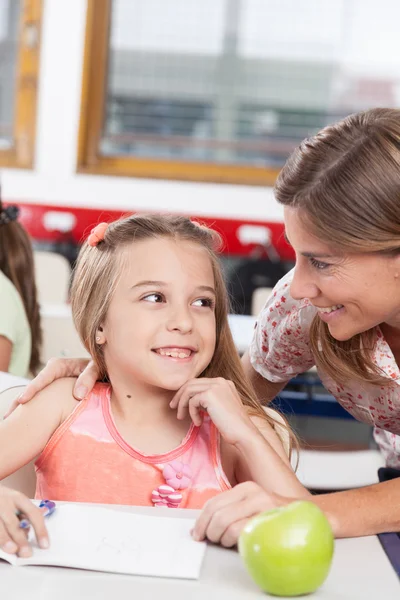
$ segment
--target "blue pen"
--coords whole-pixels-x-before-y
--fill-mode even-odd
[[[56,505],[53,501],[47,500],[42,500],[39,505],[39,509],[41,509],[43,516],[46,517],[50,516],[55,510],[56,509]],[[28,529],[31,525],[30,521],[26,518],[24,518],[20,520],[20,522],[19,527],[23,529]]]

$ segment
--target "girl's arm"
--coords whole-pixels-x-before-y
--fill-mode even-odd
[[[243,404],[233,383],[222,378],[198,378],[187,382],[175,395],[170,403],[170,407],[177,410],[177,419],[184,419],[189,413],[195,425],[200,425],[202,421],[201,412],[205,409],[222,437],[221,452],[227,456],[231,455],[230,466],[234,466],[234,478],[237,483],[250,480],[257,482],[264,488],[283,495],[308,495],[307,491],[298,480],[291,467],[282,443],[271,425],[264,418],[250,416],[248,407]],[[233,457],[229,450],[229,446],[234,448]]]
[[[266,491],[288,497],[299,496],[305,497],[311,495],[295,475],[281,440],[270,424],[258,416],[250,416],[254,428],[252,432],[249,428],[248,436],[244,435],[235,443],[236,455],[235,475],[238,483],[253,481],[257,483]]]
[[[0,480],[11,474],[40,454],[53,433],[73,409],[76,403],[72,395],[73,379],[59,379],[43,390],[30,402],[14,411],[11,416],[0,422]]]
[[[36,535],[37,540],[41,548],[48,548],[49,541],[43,515],[39,509],[25,496],[19,492],[0,485],[0,547],[6,552],[13,554],[18,552],[19,556],[24,557],[31,556],[32,552],[24,530],[20,528],[17,513],[23,513],[29,520]]]

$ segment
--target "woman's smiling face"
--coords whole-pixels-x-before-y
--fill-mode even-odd
[[[296,264],[290,292],[294,299],[308,299],[318,310],[319,317],[327,323],[331,335],[336,339],[342,341],[347,340],[357,334],[370,329],[384,322],[394,327],[400,327],[400,255],[395,256],[375,253],[341,253],[308,232],[297,208],[285,207],[284,214],[287,239],[296,253]]]

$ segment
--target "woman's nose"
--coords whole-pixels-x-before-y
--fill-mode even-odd
[[[319,295],[319,289],[310,276],[305,269],[296,265],[292,281],[290,288],[290,293],[293,299],[297,300],[301,300],[305,298],[312,299]]]

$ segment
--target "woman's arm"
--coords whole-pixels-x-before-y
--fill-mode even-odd
[[[269,381],[260,375],[253,367],[250,361],[248,351],[242,356],[241,360],[243,368],[247,377],[250,381],[255,391],[260,403],[264,405],[270,403],[288,383],[288,381],[274,383],[274,382]]]
[[[0,422],[0,480],[13,473],[38,455],[43,449],[53,433],[77,404],[72,395],[73,379],[60,379],[49,386],[35,397],[33,401],[24,406],[20,406],[9,418]]]
[[[0,335],[0,371],[8,372],[11,359],[12,349],[13,345],[11,341],[7,337]]]
[[[336,538],[371,535],[386,532],[400,532],[400,478],[393,480],[376,484],[362,488],[327,494],[313,496],[311,500],[324,511],[329,519]]]
[[[211,499],[205,506],[196,523],[193,533],[194,539],[200,540],[206,537],[211,541],[229,547],[236,544],[239,536],[249,519],[263,512],[289,503],[296,500],[305,499],[314,503],[324,511],[330,522],[335,538],[355,537],[400,531],[400,478],[366,487],[345,491],[313,496],[286,497],[266,491],[254,482],[246,482]]]

